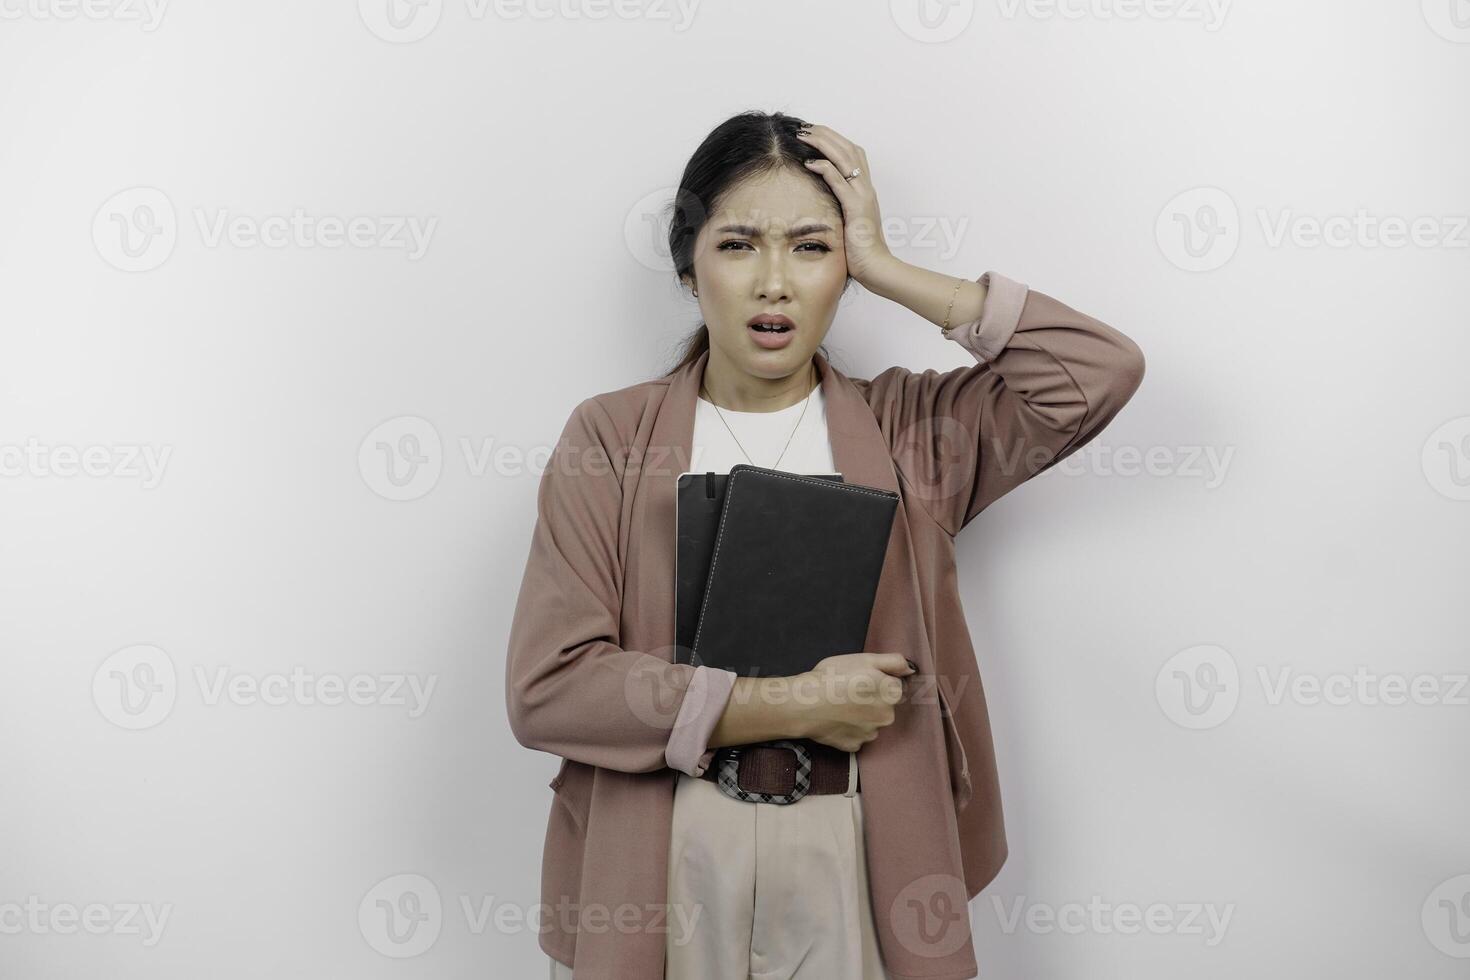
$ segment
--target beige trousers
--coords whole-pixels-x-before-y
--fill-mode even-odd
[[[856,755],[850,753],[848,792],[805,797],[789,805],[751,803],[727,798],[712,781],[680,774],[676,788],[669,865],[665,979],[675,980],[888,980],[881,965],[867,883],[861,796],[857,789]],[[573,970],[551,959],[551,980],[574,980]]]

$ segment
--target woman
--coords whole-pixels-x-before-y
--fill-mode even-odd
[[[707,136],[684,169],[668,240],[677,275],[698,300],[705,321],[668,375],[582,400],[567,421],[539,488],[537,519],[509,639],[505,697],[512,729],[520,744],[561,756],[543,855],[541,948],[552,958],[551,977],[581,980],[725,980],[759,974],[798,980],[976,977],[966,903],[996,875],[1007,853],[987,711],[957,587],[953,539],[984,507],[1093,439],[1133,395],[1145,370],[1139,347],[1118,331],[996,272],[971,281],[921,269],[893,257],[883,241],[876,193],[864,150],[830,128],[778,113],[745,112]],[[844,480],[900,494],[864,653],[833,655],[799,677],[755,679],[681,662],[673,649],[674,495],[679,472],[725,472],[736,462],[806,473],[841,473]],[[910,309],[974,355],[976,364],[941,373],[890,367],[870,380],[847,377],[819,350],[849,280]],[[812,748],[811,789],[798,794],[792,748],[761,744],[790,738]],[[789,803],[747,798],[715,777],[730,746],[744,746],[730,774],[741,791],[800,797]]]

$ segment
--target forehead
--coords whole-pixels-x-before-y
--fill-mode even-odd
[[[830,195],[817,187],[810,176],[782,168],[775,171],[750,177],[728,189],[716,203],[707,227],[714,229],[731,222],[753,226],[767,233],[779,234],[782,230],[813,221],[823,222],[837,229],[841,226],[841,211]]]

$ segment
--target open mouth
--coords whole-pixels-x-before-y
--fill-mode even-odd
[[[796,329],[794,324],[790,322],[753,322],[748,324],[748,328],[751,332],[751,339],[754,344],[761,348],[772,351],[784,349],[792,343],[792,336]]]

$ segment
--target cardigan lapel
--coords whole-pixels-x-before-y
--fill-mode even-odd
[[[812,356],[818,372],[827,414],[828,433],[837,470],[843,474],[844,482],[861,484],[897,492],[899,488],[890,453],[873,413],[857,388],[848,377],[831,365],[819,351]],[[674,477],[688,470],[692,457],[693,428],[698,394],[709,355],[708,349],[673,376],[653,429],[650,445],[662,447],[673,456],[668,465],[681,467],[672,471]],[[675,489],[672,481],[660,480],[661,491],[672,501]],[[658,466],[660,461],[650,458],[650,464]]]
[[[672,376],[662,402],[657,408],[646,451],[635,481],[639,498],[632,531],[625,544],[631,549],[653,548],[652,554],[624,554],[624,560],[640,558],[643,572],[634,611],[652,631],[667,660],[674,661],[675,624],[674,618],[677,475],[693,470],[693,431],[697,400],[709,354],[708,349]],[[890,452],[875,416],[859,389],[818,351],[813,356],[823,393],[829,439],[836,468],[846,482],[899,492],[899,485]],[[907,534],[895,533],[891,538],[865,650],[903,650],[926,671],[931,664],[922,630],[917,637],[886,637],[880,611],[897,597],[891,594],[894,576],[904,570],[912,580],[912,568],[899,561],[891,573],[896,551],[909,551]],[[905,524],[902,500],[895,518],[895,529]],[[889,646],[872,646],[888,639]]]
[[[709,355],[707,351],[673,375],[662,403],[657,409],[637,487],[640,504],[628,547],[650,546],[654,552],[642,555],[638,611],[672,661],[673,657],[677,475],[691,470],[696,401]],[[899,492],[899,482],[889,448],[874,413],[855,384],[817,351],[813,356],[819,374],[826,408],[828,433],[835,465],[845,482]],[[904,652],[928,675],[935,669],[919,610],[909,604],[918,600],[918,586],[904,500],[900,499],[870,622],[865,650]]]

